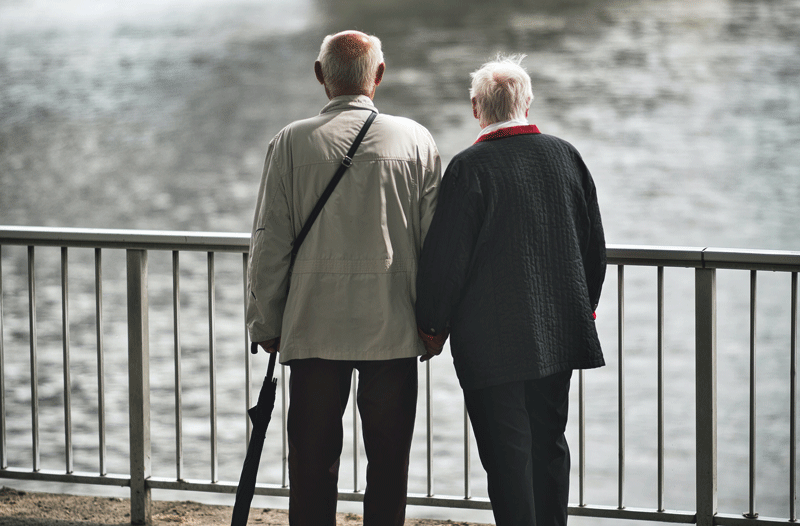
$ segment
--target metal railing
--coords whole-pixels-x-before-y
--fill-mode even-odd
[[[219,480],[217,434],[216,254],[225,253],[242,254],[242,284],[245,280],[249,234],[125,231],[0,227],[0,478],[131,487],[131,523],[149,522],[152,489],[236,493],[236,481]],[[738,526],[796,521],[796,440],[797,274],[800,269],[800,252],[761,251],[612,245],[608,247],[609,263],[617,268],[617,406],[618,427],[617,506],[594,505],[586,502],[586,388],[584,371],[578,373],[578,502],[568,509],[575,516]],[[789,464],[788,515],[784,518],[759,517],[756,507],[756,308],[757,276],[763,271],[787,273],[791,276],[790,305],[789,436],[787,458]],[[749,502],[749,509],[743,515],[718,513],[717,440],[717,269],[736,269],[750,272],[750,305]],[[657,320],[656,329],[657,506],[653,509],[626,506],[626,434],[628,429],[626,401],[625,297],[626,269],[630,267],[653,267],[656,271]],[[664,272],[665,267],[694,268],[695,510],[675,511],[665,509],[664,368],[665,309]],[[185,479],[183,429],[180,253],[206,252],[208,333],[210,480]],[[69,253],[74,248],[94,250],[94,293],[99,471],[95,472],[74,472],[70,362]],[[40,464],[39,382],[37,345],[36,256],[38,247],[59,247],[61,251],[61,337],[63,348],[63,387],[65,470],[46,470]],[[6,246],[27,247],[26,275],[30,358],[31,448],[32,464],[29,468],[9,466],[7,440],[5,347],[3,299],[4,287],[2,250]],[[148,253],[172,252],[172,307],[174,383],[175,477],[155,477],[151,465],[150,310],[148,288]],[[103,255],[108,251],[124,251],[126,257],[128,376],[129,474],[107,473],[106,436],[106,401],[103,301]],[[491,509],[487,497],[473,497],[470,475],[470,430],[465,410],[463,418],[464,495],[440,496],[434,492],[434,478],[431,362],[426,362],[425,412],[427,494],[409,494],[408,504],[458,508]],[[288,496],[286,461],[286,390],[283,386],[281,416],[283,444],[282,483],[256,485],[256,495]],[[340,490],[339,500],[363,500],[359,479],[358,417],[353,403],[353,491]],[[242,329],[241,349],[244,356],[246,393],[242,419],[252,399],[250,365],[246,330]],[[612,346],[604,342],[607,356]]]

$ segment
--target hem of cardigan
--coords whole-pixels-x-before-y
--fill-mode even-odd
[[[544,370],[531,371],[526,374],[514,374],[500,377],[488,378],[481,382],[466,382],[462,380],[462,374],[457,374],[459,382],[463,390],[477,390],[504,384],[506,383],[521,382],[540,379],[569,370],[580,370],[598,368],[606,365],[603,358],[588,362],[582,362],[577,364],[570,362],[566,362],[554,365],[549,367]]]

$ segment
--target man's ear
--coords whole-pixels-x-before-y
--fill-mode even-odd
[[[316,61],[314,65],[314,67],[315,75],[320,84],[324,85],[325,83],[321,65],[320,61]]]
[[[473,114],[476,119],[480,120],[480,118],[478,112],[477,100],[474,96],[471,100],[473,110]]]
[[[378,67],[377,70],[375,78],[375,86],[377,86],[381,83],[385,70],[385,63],[382,62]]]

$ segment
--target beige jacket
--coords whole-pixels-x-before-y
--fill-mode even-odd
[[[374,105],[368,96],[344,96],[333,99],[317,116],[292,123],[278,133],[269,144],[256,207],[250,249],[246,319],[251,340],[258,342],[281,336],[280,362],[314,357],[338,360],[378,360],[414,357],[425,353],[417,335],[415,316],[415,284],[418,258],[434,212],[442,166],[436,145],[426,128],[408,119],[378,114],[349,167],[315,222],[299,252],[287,296],[291,245],[346,153]]]

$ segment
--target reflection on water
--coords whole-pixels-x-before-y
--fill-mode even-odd
[[[316,112],[327,102],[311,71],[322,36],[346,28],[357,28],[381,36],[389,68],[375,99],[381,111],[412,117],[431,129],[445,161],[473,141],[478,131],[467,100],[469,73],[498,52],[522,52],[535,85],[531,121],[578,146],[596,179],[609,242],[800,250],[800,0],[603,0],[391,1],[319,0],[292,1],[152,0],[123,6],[116,2],[19,0],[0,4],[0,224],[228,231],[248,231],[266,143],[287,122]],[[675,304],[668,318],[668,401],[668,508],[693,506],[692,439],[692,315],[677,299],[692,297],[692,273],[668,272]],[[733,276],[719,303],[731,312],[721,320],[720,362],[725,419],[719,432],[732,447],[721,455],[722,504],[742,512],[746,490],[740,471],[747,445],[733,408],[747,393],[728,386],[746,384],[747,287]],[[590,501],[616,504],[614,276],[610,276],[599,322],[610,366],[589,376],[590,388],[601,394],[591,413]],[[6,357],[6,383],[13,447],[27,448],[27,326],[24,252],[3,249],[6,348],[21,352]],[[199,286],[186,285],[184,305],[187,426],[202,436],[209,428],[200,416],[208,404],[201,379],[207,366],[202,261],[188,261],[183,268],[199,275]],[[650,377],[652,370],[652,276],[631,271],[627,282],[629,398],[652,397]],[[759,440],[762,514],[785,516],[784,393],[766,380],[760,424],[776,438]],[[39,321],[44,341],[40,380],[46,418],[59,419],[58,370],[59,315]],[[124,385],[124,292],[109,284],[105,331],[116,350],[107,367],[115,385]],[[785,369],[785,320],[770,315],[761,325],[760,372],[768,380]],[[650,407],[632,404],[629,467],[652,465]],[[168,270],[154,270],[150,287],[167,314],[152,318],[154,354],[170,347]],[[239,339],[238,260],[218,287],[230,295],[231,306],[219,312],[218,339]],[[444,467],[436,486],[439,493],[459,494],[460,441],[446,437],[434,461]],[[239,348],[233,344],[219,360],[223,406],[240,403]],[[91,406],[92,355],[73,357],[76,397]],[[760,284],[762,312],[781,311],[788,284],[780,276]],[[75,347],[92,349],[92,304],[73,304],[73,336],[87,341]],[[442,407],[459,406],[459,394],[446,358],[436,364]],[[653,481],[630,474],[629,506],[653,506]],[[58,309],[57,275],[40,290],[40,305]],[[458,430],[459,412],[443,409],[436,414],[438,426]],[[114,429],[125,438],[125,392],[115,404]],[[159,357],[156,384],[169,385],[171,363],[168,354]],[[225,448],[220,469],[236,474],[239,452]],[[169,430],[172,411],[166,401],[160,403],[155,425]],[[93,291],[92,276],[74,278],[73,291]],[[425,492],[424,468],[416,465],[412,491]],[[83,429],[95,425],[89,410],[75,422]],[[90,432],[79,446],[90,452],[94,439]],[[86,469],[97,469],[89,452],[84,454]],[[40,269],[58,256],[42,256]]]
[[[254,187],[266,142],[284,123],[318,110],[325,98],[310,73],[320,37],[350,24],[382,37],[390,70],[376,100],[383,111],[414,117],[434,131],[445,160],[473,140],[476,129],[467,105],[468,73],[497,52],[525,52],[537,95],[530,119],[579,146],[598,181],[611,242],[794,249],[799,229],[797,220],[800,112],[800,27],[797,2],[705,1],[618,2],[572,1],[565,7],[555,2],[423,2],[403,3],[332,1],[269,4],[204,2],[201,7],[180,1],[87,11],[82,0],[72,0],[55,10],[32,1],[3,5],[1,114],[2,223],[240,231],[248,230]],[[92,209],[68,204],[90,202]],[[44,190],[58,186],[58,195]]]
[[[75,0],[52,7],[35,1],[4,4],[2,23],[0,168],[4,191],[0,201],[3,223],[239,231],[248,230],[253,189],[267,140],[285,123],[315,111],[326,101],[310,72],[321,36],[344,27],[358,27],[382,37],[390,70],[376,100],[383,111],[415,117],[435,133],[445,160],[473,140],[476,131],[467,100],[468,73],[497,52],[525,52],[537,95],[530,117],[544,129],[578,145],[598,180],[611,242],[794,249],[799,229],[797,220],[800,104],[797,2],[705,1],[616,2],[574,1],[565,6],[555,2],[416,2],[409,4],[340,1],[251,3],[207,1],[198,6],[178,0],[129,8],[82,9],[86,2]],[[92,202],[92,209],[67,204]],[[57,196],[44,190],[59,187]]]

